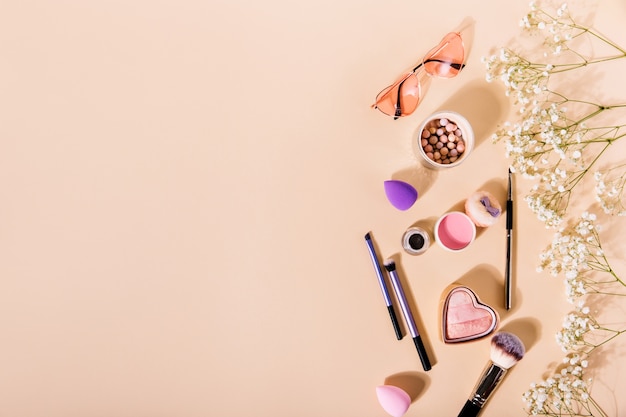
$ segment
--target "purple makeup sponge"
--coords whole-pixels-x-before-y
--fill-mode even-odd
[[[407,210],[414,204],[418,197],[418,193],[416,189],[408,183],[398,180],[388,180],[384,182],[384,187],[387,198],[394,207],[400,210]]]

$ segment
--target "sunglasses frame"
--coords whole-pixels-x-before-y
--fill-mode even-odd
[[[397,80],[391,85],[387,87],[385,93],[377,95],[376,102],[370,107],[378,109],[384,114],[388,114],[378,108],[378,104],[385,98],[397,87],[397,98],[394,105],[395,110],[394,119],[395,120],[402,116],[402,108],[400,103],[401,95],[401,87],[408,79],[419,71],[423,65],[432,62],[448,63],[450,67],[455,68],[459,73],[465,66],[464,62],[465,56],[462,63],[449,62],[438,59],[430,59],[425,56],[421,63],[416,66],[403,77]],[[429,52],[428,56],[434,56],[444,48],[450,44],[450,40],[442,45],[441,46],[441,41],[438,48]],[[450,32],[444,36],[442,40],[446,39],[449,35],[456,35],[462,40],[460,33],[456,32]],[[424,71],[430,76],[435,76],[426,70]],[[418,80],[418,86],[422,87],[418,78]],[[406,116],[412,114],[414,110],[410,113],[403,116]]]

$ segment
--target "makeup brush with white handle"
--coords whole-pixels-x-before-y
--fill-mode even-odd
[[[509,369],[522,359],[525,353],[525,348],[521,340],[515,334],[504,332],[499,332],[492,337],[491,342],[490,360],[485,368],[470,397],[457,417],[476,417],[480,412],[492,393],[497,387]]]

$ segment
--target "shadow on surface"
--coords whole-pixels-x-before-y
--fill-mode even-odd
[[[491,135],[508,114],[511,106],[510,102],[503,92],[503,87],[494,83],[488,83],[484,80],[479,79],[470,82],[461,89],[440,106],[439,110],[448,110],[457,112],[464,116],[470,123],[474,132],[475,140],[475,148],[483,142]]]
[[[427,389],[430,384],[430,378],[425,374],[417,372],[401,372],[388,376],[385,380],[385,384],[399,387],[408,393],[413,404]]]

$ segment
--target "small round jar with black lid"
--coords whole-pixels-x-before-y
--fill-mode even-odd
[[[403,236],[402,241],[402,245],[406,252],[412,255],[419,255],[423,253],[427,250],[430,245],[430,237],[428,232],[420,227],[414,226],[406,230]]]

